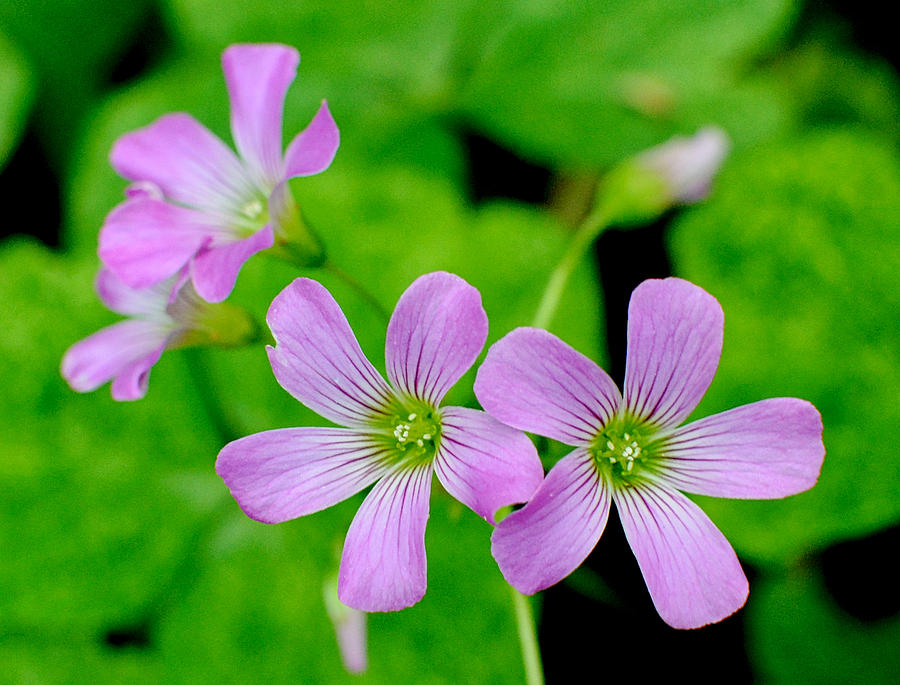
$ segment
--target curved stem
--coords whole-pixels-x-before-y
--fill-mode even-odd
[[[512,596],[520,642],[527,685],[544,685],[543,672],[534,618],[529,599],[510,586]]]
[[[391,318],[388,312],[372,293],[348,273],[333,263],[329,258],[322,263],[321,267],[341,280],[353,290],[365,301],[373,307],[373,308],[387,324]]]
[[[572,272],[584,254],[599,236],[608,226],[608,213],[603,206],[597,206],[585,219],[575,234],[562,258],[553,271],[551,275],[532,322],[533,326],[539,328],[547,328],[551,322],[557,310],[563,291]]]

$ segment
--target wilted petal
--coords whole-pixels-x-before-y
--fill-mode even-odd
[[[119,174],[132,181],[148,181],[158,187],[168,199],[195,208],[220,212],[237,213],[245,203],[258,193],[237,157],[222,141],[191,116],[181,113],[164,115],[148,126],[123,136],[115,142],[111,155],[111,163]]]
[[[267,225],[250,236],[239,241],[223,243],[209,247],[198,254],[191,265],[192,280],[197,293],[208,302],[220,302],[228,297],[233,289],[242,266],[253,255],[272,246],[274,241],[272,228]]]
[[[807,490],[816,483],[824,458],[825,450],[822,440],[822,422],[819,413],[811,403],[795,398],[774,398],[743,406],[699,420],[680,428],[667,440],[665,469],[659,475],[674,488],[693,493],[732,498],[780,498]]]
[[[429,464],[412,469],[394,472],[378,482],[361,506],[352,523],[346,537],[339,573],[339,598],[347,605],[363,611],[391,611],[406,608],[418,602],[425,594],[427,582],[424,536],[428,516],[432,469]]]
[[[742,606],[748,594],[748,584],[734,551],[723,535],[700,509],[683,494],[658,485],[638,485],[614,490],[613,494],[628,541],[637,559],[656,609],[665,622],[676,628],[695,628],[724,619]]]
[[[124,202],[110,212],[100,233],[98,254],[102,261],[119,279],[131,288],[144,288],[158,283],[172,276],[194,256],[200,248],[212,239],[212,232],[203,215],[193,210],[146,198],[139,198]]]
[[[639,419],[662,426],[677,426],[689,415],[703,397],[716,372],[722,349],[724,315],[717,300],[701,288],[687,281],[675,277],[661,280],[646,280],[634,290],[629,305],[626,371],[624,397],[627,409]]]
[[[330,165],[337,151],[340,142],[338,129],[326,102],[324,100],[316,115],[307,127],[293,139],[287,149],[284,162],[285,166],[284,177],[289,178],[314,175],[326,170]]]
[[[161,355],[172,327],[160,322],[140,320],[127,320],[107,327],[76,343],[67,350],[61,363],[61,373],[73,389],[79,392],[90,392],[121,375],[123,379],[113,390],[115,399],[138,399],[146,393],[147,373]]]
[[[531,328],[517,328],[492,346],[479,369],[475,384],[475,393],[480,403],[491,415],[510,426],[549,437],[569,445],[582,445],[590,442],[615,413],[622,398],[613,381],[598,365],[547,331]]]
[[[300,402],[330,420],[343,425],[364,425],[383,412],[393,393],[363,353],[341,309],[329,292],[318,282],[301,277],[289,285],[273,300],[267,315],[267,320],[278,346],[268,348],[270,362],[278,382]]]
[[[388,378],[395,387],[434,406],[472,365],[483,347],[488,331],[488,320],[481,303],[480,293],[460,277],[446,272],[435,272],[418,277],[400,297],[389,324],[386,336],[386,357]]]
[[[300,57],[295,48],[276,44],[230,45],[223,53],[222,62],[230,99],[232,132],[239,154],[250,164],[260,183],[271,187],[282,178],[282,119],[285,96],[288,88],[295,78]]]
[[[230,443],[221,450],[216,461],[216,471],[223,479],[243,511],[251,518],[267,523],[278,523],[325,509],[355,494],[373,483],[385,473],[382,457],[384,448],[365,435],[348,429],[334,428],[303,427],[267,431],[248,436]]]
[[[577,568],[595,547],[606,525],[609,511],[609,495],[587,450],[582,448],[576,450],[558,462],[551,470],[529,503],[521,509],[512,513],[499,523],[492,536],[492,553],[507,581],[522,593],[531,594],[557,583]]]
[[[441,408],[441,435],[434,465],[437,476],[449,493],[488,521],[494,524],[494,514],[501,507],[528,501],[543,480],[543,469],[533,443],[520,431],[503,424],[481,411],[457,407]]]

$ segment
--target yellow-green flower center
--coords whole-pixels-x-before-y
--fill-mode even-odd
[[[392,459],[401,464],[416,465],[430,462],[434,458],[440,441],[441,429],[440,415],[436,409],[418,401],[409,400],[395,403],[391,410],[385,431],[391,449]]]
[[[656,429],[642,424],[629,417],[613,419],[591,444],[590,451],[599,469],[610,477],[614,483],[621,485],[631,485],[643,475],[659,466],[659,459],[662,447],[662,441],[655,437]]]

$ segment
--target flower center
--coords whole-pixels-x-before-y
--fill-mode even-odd
[[[434,458],[439,442],[441,427],[440,418],[436,410],[426,405],[418,404],[398,407],[391,419],[390,426],[390,434],[391,444],[400,463],[407,464],[420,464],[429,462]]]
[[[630,485],[643,473],[654,468],[658,464],[661,442],[653,436],[654,430],[627,417],[612,422],[599,434],[590,447],[591,453],[598,467],[612,478],[614,482],[623,485]]]

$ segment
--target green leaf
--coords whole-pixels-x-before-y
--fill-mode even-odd
[[[895,683],[900,667],[900,654],[896,648],[900,638],[900,617],[896,616],[875,622],[860,622],[837,607],[829,596],[815,568],[797,568],[785,578],[761,578],[754,586],[746,612],[749,650],[762,681],[773,684],[860,683],[875,685]]]
[[[0,31],[0,172],[10,153],[14,150],[25,124],[32,99],[32,80],[30,70],[25,59],[5,36]]]
[[[848,132],[815,134],[796,142],[768,146],[734,156],[708,202],[685,215],[672,230],[671,243],[678,274],[701,285],[719,299],[725,311],[725,345],[719,372],[696,416],[773,396],[798,396],[814,403],[823,416],[827,454],[819,483],[810,491],[784,500],[760,502],[704,500],[705,507],[741,553],[759,562],[786,563],[834,541],[867,534],[900,519],[900,501],[895,494],[900,470],[894,447],[900,440],[900,412],[895,396],[900,378],[900,351],[895,325],[900,316],[900,255],[896,235],[900,204],[900,169],[890,150],[880,140]]]
[[[147,399],[136,403],[114,403],[107,388],[84,396],[69,390],[58,370],[65,348],[114,320],[90,291],[96,266],[92,263],[67,261],[30,242],[18,241],[0,245],[0,297],[8,313],[0,339],[0,375],[3,379],[0,488],[0,583],[5,588],[0,601],[4,630],[66,632],[101,636],[106,628],[137,619],[174,570],[192,532],[208,515],[211,503],[226,497],[221,488],[210,494],[209,485],[195,482],[198,473],[212,481],[211,468],[218,446],[179,355],[167,353],[153,371]]]
[[[791,4],[778,0],[713,3],[706,0],[672,3],[642,0],[638,2],[547,3],[511,10],[474,65],[462,95],[463,107],[480,127],[529,156],[574,166],[606,166],[677,133],[686,133],[713,122],[726,128],[739,145],[752,143],[785,125],[787,113],[775,94],[754,80],[739,77],[739,70],[788,25]]]
[[[67,162],[71,141],[81,117],[107,79],[111,77],[114,66],[150,6],[150,0],[139,0],[127,3],[116,0],[99,0],[86,4],[80,0],[21,0],[0,3],[0,29],[16,42],[33,66],[39,81],[38,113],[41,132],[58,161]]]

